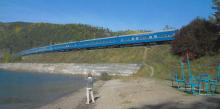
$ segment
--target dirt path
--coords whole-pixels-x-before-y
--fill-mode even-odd
[[[150,65],[145,63],[146,57],[147,59],[147,54],[148,48],[146,47],[144,47],[143,61],[143,63],[146,67],[150,67],[151,71],[150,77],[153,77],[154,73],[154,68]]]
[[[220,109],[220,97],[214,98],[215,97],[196,96],[192,96],[181,92],[169,86],[170,85],[168,81],[157,80],[153,79],[140,79],[136,80],[125,81],[117,80],[112,80],[107,82],[101,88],[99,92],[99,95],[100,99],[98,99],[96,104],[95,109],[168,109],[172,108],[179,109],[193,109],[197,108],[204,109],[208,108],[215,109]]]

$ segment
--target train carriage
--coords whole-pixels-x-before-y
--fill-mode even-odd
[[[87,40],[72,42],[65,43],[52,45],[48,46],[40,47],[22,51],[17,54],[18,55],[20,56],[33,54],[51,52],[62,51],[60,52],[73,50],[86,49],[104,48],[106,47],[119,47],[128,45],[132,46],[138,45],[142,45],[148,43],[158,43],[170,41],[174,40],[174,37],[173,37],[177,30],[172,30],[168,31],[165,31],[148,33],[140,34],[128,35],[116,36],[104,38],[100,38]]]

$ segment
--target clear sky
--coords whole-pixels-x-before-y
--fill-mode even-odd
[[[187,24],[192,20],[198,16],[206,18],[213,13],[212,6],[212,0],[0,0],[0,22],[13,22],[17,21],[34,22],[44,22],[64,24],[71,23],[81,23],[104,27],[108,28],[114,31],[120,30],[133,29],[159,30],[163,28],[166,24],[174,27],[179,28]]]

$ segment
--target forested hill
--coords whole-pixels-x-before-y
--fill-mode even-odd
[[[60,24],[42,23],[38,23],[18,22],[4,23],[0,22],[0,51],[6,51],[11,53],[15,53],[22,50],[31,48],[36,47],[65,42],[74,41],[96,38],[113,36],[118,35],[135,34],[140,33],[147,32],[149,31],[139,30],[129,30],[123,31],[113,32],[106,28],[98,27],[93,26],[84,24]]]
[[[103,37],[107,37],[112,36],[112,32],[109,30],[104,28],[91,26],[90,25],[80,24],[60,24],[40,23],[35,23],[17,22],[14,22],[10,23],[0,23],[0,49],[9,51],[13,53],[26,49],[34,47],[44,46],[50,44],[60,43],[70,41],[75,41],[94,38]]]

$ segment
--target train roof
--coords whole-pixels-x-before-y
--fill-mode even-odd
[[[145,35],[157,33],[166,32],[173,32],[177,30],[175,29],[171,29],[173,30],[167,30],[159,31],[151,32],[136,34],[122,35],[116,36],[106,37],[100,38],[90,39],[78,41],[73,41],[64,43],[60,43],[51,45],[38,47],[30,49],[28,50],[33,50],[34,49],[47,47],[51,46],[55,46],[60,45],[73,43],[80,42],[92,41],[97,40],[103,39],[107,39],[119,37],[132,36]]]
[[[136,34],[122,35],[116,36],[106,37],[100,38],[90,39],[78,41],[73,41],[76,42],[80,42],[89,41],[101,39],[106,39],[118,37],[132,36],[144,35],[147,34],[151,34],[165,32],[169,32],[176,31],[176,29],[171,29],[173,30],[166,30],[153,32],[149,32],[145,33]],[[70,43],[72,42],[68,42],[66,43]],[[62,44],[64,44],[63,42]]]

